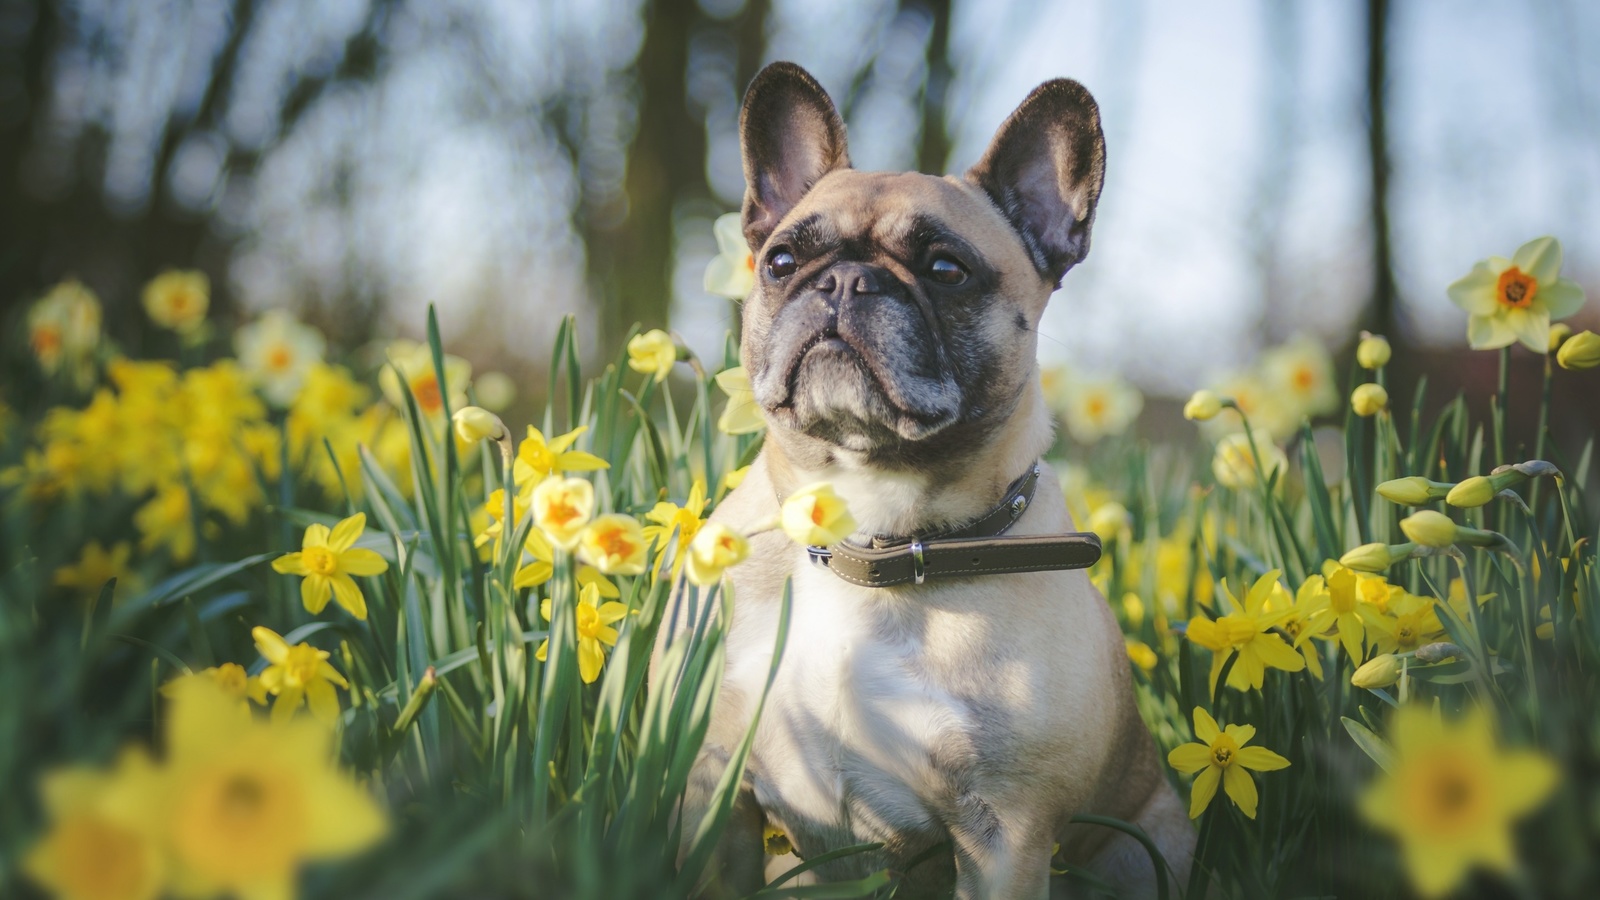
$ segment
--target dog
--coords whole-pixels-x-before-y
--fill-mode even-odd
[[[1069,822],[1079,812],[1114,817],[1140,826],[1161,850],[1180,885],[1191,863],[1195,833],[1136,708],[1124,640],[1105,601],[1080,570],[1033,571],[1015,563],[994,574],[923,579],[920,542],[915,579],[887,587],[866,586],[775,530],[753,535],[749,560],[728,571],[732,608],[720,694],[683,803],[684,834],[691,837],[754,715],[771,667],[785,581],[792,580],[791,627],[728,825],[716,848],[717,877],[730,896],[747,894],[808,857],[870,841],[882,848],[823,862],[789,884],[852,880],[886,868],[906,874],[899,894],[1017,899],[1064,895],[1067,885],[1051,875],[1053,858],[1084,868],[1130,897],[1155,897],[1155,869],[1145,848],[1118,830]],[[778,515],[783,498],[811,482],[831,481],[859,524],[851,543],[870,547],[907,536],[945,534],[1010,506],[1009,540],[1073,531],[1058,483],[1037,466],[1054,433],[1036,362],[1037,324],[1062,275],[1085,257],[1103,179],[1105,151],[1097,104],[1079,83],[1062,79],[1042,84],[1005,120],[981,160],[962,177],[852,170],[844,126],[826,91],[800,66],[776,62],[759,73],[746,92],[740,124],[746,191],[741,218],[756,270],[756,284],[743,306],[742,359],[770,430],[744,480],[716,509],[713,518],[747,532]],[[787,836],[792,853],[765,853],[768,828]],[[661,629],[656,659],[676,631]],[[1029,480],[1032,499],[1012,493]]]

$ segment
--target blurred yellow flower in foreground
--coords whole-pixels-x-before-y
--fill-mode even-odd
[[[123,750],[110,772],[77,767],[47,774],[41,785],[42,802],[50,830],[22,859],[22,869],[30,878],[63,900],[153,900],[160,895],[168,877],[167,855],[160,841],[162,788],[160,773],[142,750]]]
[[[162,694],[170,698],[178,696],[187,690],[191,679],[203,679],[235,701],[245,717],[250,715],[250,701],[265,707],[269,693],[259,677],[250,676],[244,666],[229,662],[199,672],[181,676],[162,686]]]
[[[191,508],[189,491],[180,483],[172,482],[159,487],[155,496],[138,509],[134,515],[134,522],[141,535],[140,550],[146,554],[163,547],[169,551],[174,562],[181,563],[188,561],[194,554],[197,540]]]
[[[830,547],[846,538],[855,531],[857,524],[842,497],[837,494],[830,482],[816,482],[800,488],[784,501],[781,512],[781,524],[784,531],[793,541],[802,545]]]
[[[90,357],[100,341],[103,314],[101,304],[93,292],[74,279],[68,279],[58,284],[32,307],[27,315],[28,345],[45,374],[53,374],[67,365],[81,387],[86,388],[94,375]]]
[[[677,359],[677,348],[671,336],[665,330],[653,329],[630,338],[627,346],[628,364],[632,370],[647,374],[652,374],[657,382],[665,381]]]
[[[731,212],[718,217],[713,226],[713,231],[718,247],[718,255],[708,263],[704,277],[704,287],[708,293],[734,300],[743,300],[755,286],[755,261],[742,232],[742,218],[740,212]]]
[[[1257,730],[1251,725],[1229,725],[1223,728],[1202,708],[1196,707],[1193,713],[1194,733],[1197,741],[1178,746],[1169,753],[1168,762],[1176,770],[1186,773],[1200,772],[1192,787],[1190,817],[1197,818],[1208,806],[1216,794],[1219,785],[1247,817],[1255,819],[1258,800],[1257,788],[1246,770],[1269,771],[1282,769],[1290,765],[1287,759],[1267,748],[1246,746]]]
[[[1267,667],[1296,673],[1305,668],[1305,659],[1273,630],[1283,617],[1282,613],[1268,612],[1265,608],[1270,596],[1282,589],[1277,580],[1280,572],[1274,569],[1262,575],[1247,591],[1242,601],[1232,594],[1225,579],[1221,586],[1234,611],[1212,620],[1202,615],[1191,618],[1186,631],[1188,639],[1212,651],[1210,690],[1214,692],[1217,680],[1229,657],[1238,655],[1225,682],[1239,691],[1262,688]],[[1286,608],[1289,604],[1286,595],[1279,605]]]
[[[553,476],[539,483],[533,490],[531,497],[531,510],[534,523],[554,545],[568,551],[574,549],[584,528],[590,521],[594,513],[595,497],[592,484],[584,479]]]
[[[272,720],[278,722],[289,720],[304,702],[308,704],[312,714],[318,721],[331,726],[341,713],[334,685],[348,689],[348,682],[327,661],[330,654],[305,643],[289,646],[280,634],[258,625],[251,632],[259,653],[270,663],[259,676],[262,685],[276,698],[272,711]]]
[[[235,334],[234,343],[239,362],[270,403],[281,409],[289,406],[301,389],[311,368],[321,362],[326,348],[325,338],[318,329],[302,323],[284,310],[269,310],[253,323],[240,327]]]
[[[1508,346],[1519,341],[1535,353],[1544,354],[1549,351],[1551,322],[1573,314],[1584,302],[1584,292],[1576,282],[1560,277],[1563,249],[1554,237],[1540,237],[1520,246],[1511,259],[1493,257],[1476,263],[1470,273],[1447,287],[1449,299],[1469,314],[1468,332],[1469,344],[1473,349],[1494,349]]]
[[[321,524],[310,524],[304,533],[302,551],[289,553],[273,561],[272,568],[279,573],[302,576],[301,595],[305,609],[313,615],[320,614],[332,597],[355,618],[365,621],[367,614],[365,598],[351,576],[375,576],[388,570],[388,563],[376,551],[352,546],[364,532],[365,513],[358,513],[337,523],[332,530]]]
[[[1395,713],[1390,730],[1396,764],[1387,772],[1382,771],[1359,797],[1358,808],[1363,818],[1380,830],[1394,834],[1400,843],[1403,862],[1413,887],[1425,897],[1445,896],[1461,884],[1471,868],[1478,865],[1505,873],[1515,864],[1511,824],[1542,804],[1556,786],[1560,773],[1544,753],[1500,749],[1495,738],[1491,713],[1477,708],[1455,723],[1446,723],[1421,706],[1404,706]]]
[[[577,622],[577,646],[580,677],[585,684],[593,683],[598,677],[605,661],[605,647],[614,647],[619,635],[613,624],[627,617],[628,611],[626,604],[614,601],[601,604],[597,586],[591,583],[581,586],[576,606]],[[552,618],[552,599],[546,598],[540,604],[541,616],[548,622]],[[548,637],[536,648],[535,658],[542,662],[547,661]]]
[[[236,700],[198,681],[175,697],[166,726],[170,847],[179,875],[174,881],[186,896],[208,896],[225,891],[248,898],[293,898],[297,871],[303,862],[350,856],[376,843],[386,832],[385,817],[371,795],[334,767],[333,731],[322,724],[304,719],[266,723],[234,714]]]
[[[204,322],[209,305],[210,293],[210,280],[202,271],[167,270],[146,284],[142,296],[143,305],[150,319],[160,326],[186,335],[193,334]]]
[[[720,372],[715,377],[716,385],[729,397],[717,424],[720,431],[729,435],[749,434],[763,430],[767,426],[761,410],[754,396],[745,367],[737,366]]]
[[[1275,471],[1280,479],[1287,470],[1287,459],[1282,450],[1257,431],[1254,443],[1244,431],[1223,436],[1218,442],[1211,469],[1218,483],[1236,490],[1254,488],[1259,480],[1257,466],[1269,481],[1273,480]]]
[[[1125,433],[1143,409],[1144,400],[1142,395],[1131,383],[1116,377],[1074,378],[1067,382],[1064,394],[1063,419],[1070,435],[1081,443],[1093,443],[1107,436],[1113,436]]]
[[[598,517],[581,532],[578,542],[578,555],[602,573],[618,575],[639,575],[645,570],[648,543],[638,522],[630,516],[619,514],[606,514]]]
[[[741,562],[748,556],[750,549],[747,538],[720,522],[708,522],[698,531],[689,547],[687,566],[687,577],[695,585],[707,587],[717,583],[726,569]]]

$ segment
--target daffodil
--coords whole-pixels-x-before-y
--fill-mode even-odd
[[[248,898],[292,898],[299,866],[307,862],[348,857],[376,843],[387,829],[384,815],[370,794],[332,764],[337,757],[332,730],[319,722],[303,719],[267,723],[234,715],[234,701],[219,690],[207,691],[198,683],[175,698],[166,719],[167,775],[164,781],[167,805],[167,835],[176,878],[185,896],[212,896],[224,892]]]
[[[1449,299],[1469,314],[1468,335],[1472,349],[1496,349],[1519,341],[1536,353],[1545,354],[1549,349],[1550,322],[1572,315],[1584,304],[1584,292],[1576,282],[1560,277],[1563,249],[1554,237],[1541,237],[1522,245],[1510,259],[1494,257],[1478,262],[1468,274],[1447,288]]]
[[[1444,498],[1452,487],[1449,483],[1435,482],[1419,476],[1410,476],[1381,482],[1375,489],[1378,494],[1393,503],[1410,506],[1418,506],[1437,501]]]
[[[1214,391],[1203,389],[1194,392],[1184,406],[1182,411],[1185,418],[1192,421],[1208,421],[1220,414],[1224,407],[1223,400]]]
[[[530,508],[534,523],[554,545],[568,551],[574,549],[583,530],[594,514],[595,498],[592,484],[584,479],[553,476],[539,483],[532,491]]]
[[[69,279],[58,284],[30,308],[27,318],[28,345],[40,367],[49,376],[61,371],[67,371],[82,388],[88,388],[93,376],[92,353],[99,344],[103,314],[101,304],[93,292],[74,279]]]
[[[1130,661],[1144,671],[1148,672],[1153,670],[1159,662],[1159,658],[1153,649],[1148,645],[1141,641],[1130,639],[1125,639],[1125,648]]]
[[[1063,418],[1069,434],[1080,443],[1088,444],[1096,442],[1105,437],[1124,434],[1137,418],[1143,407],[1143,396],[1133,385],[1117,377],[1075,378],[1067,383],[1064,397]]]
[[[341,712],[335,686],[348,689],[348,682],[327,661],[330,654],[305,643],[289,646],[281,635],[258,625],[251,632],[259,654],[270,664],[259,675],[261,683],[275,698],[271,715],[274,721],[288,720],[304,704],[308,704],[313,717],[328,725],[334,724]]]
[[[1424,510],[1404,519],[1399,523],[1402,530],[1411,541],[1427,547],[1442,548],[1451,546],[1456,540],[1459,534],[1459,527],[1445,514],[1431,510]]]
[[[513,576],[513,587],[520,590],[545,584],[554,574],[554,549],[549,540],[538,528],[530,530],[524,542],[524,550],[532,556],[533,560],[520,564]]]
[[[1267,667],[1292,672],[1302,671],[1306,664],[1301,655],[1273,630],[1283,618],[1282,613],[1269,613],[1265,609],[1268,599],[1282,589],[1277,580],[1280,573],[1274,570],[1263,575],[1250,587],[1242,601],[1234,596],[1224,579],[1222,588],[1234,611],[1212,620],[1198,615],[1189,622],[1186,634],[1191,641],[1213,651],[1209,686],[1213,692],[1219,675],[1230,656],[1237,656],[1225,682],[1236,690],[1261,689]]]
[[[572,471],[595,471],[609,468],[609,463],[592,453],[569,449],[588,428],[583,426],[547,441],[539,429],[529,426],[526,437],[518,446],[513,469],[514,482],[525,497],[536,485],[557,474]]]
[[[1326,348],[1314,338],[1302,335],[1263,354],[1261,364],[1264,379],[1269,389],[1293,410],[1292,417],[1296,426],[1302,417],[1322,415],[1334,411],[1338,406],[1338,389],[1335,381],[1333,362]]]
[[[120,596],[127,596],[134,592],[137,578],[128,564],[132,546],[126,541],[117,542],[108,550],[97,541],[91,541],[84,546],[78,562],[56,570],[53,581],[56,586],[66,588],[81,598],[95,599],[110,580],[116,579],[115,593],[112,598],[113,602]]]
[[[653,329],[630,338],[627,346],[628,366],[635,371],[653,375],[657,382],[665,381],[677,360],[677,347],[671,336],[665,330]]]
[[[1371,417],[1388,407],[1389,397],[1385,387],[1376,383],[1365,383],[1358,386],[1353,390],[1350,401],[1352,411],[1357,415],[1363,417]]]
[[[284,310],[269,310],[253,323],[242,326],[235,332],[234,343],[239,362],[271,404],[280,408],[288,407],[300,391],[311,368],[322,361],[326,346],[325,338],[319,330],[303,323]]]
[[[1363,331],[1356,352],[1356,358],[1359,365],[1363,368],[1370,370],[1380,369],[1388,363],[1392,354],[1392,349],[1386,338],[1380,335],[1374,335]]]
[[[780,517],[782,528],[792,541],[804,545],[829,547],[842,541],[855,531],[856,523],[845,502],[836,492],[830,482],[815,482],[798,489],[783,502]]]
[[[158,489],[155,496],[138,509],[134,515],[134,523],[141,536],[139,547],[142,552],[149,553],[161,548],[167,549],[174,561],[180,563],[188,561],[194,554],[197,542],[189,491],[180,483],[166,483]]]
[[[1374,690],[1389,687],[1398,681],[1404,667],[1400,659],[1392,653],[1381,653],[1357,668],[1350,678],[1352,686],[1368,690]]]
[[[1322,635],[1333,629],[1337,639],[1352,660],[1364,659],[1363,649],[1368,623],[1381,616],[1381,610],[1371,603],[1363,603],[1359,591],[1361,575],[1335,562],[1327,567],[1328,575],[1312,575],[1302,584],[1297,594],[1298,600],[1314,611],[1308,625],[1313,634]],[[1387,592],[1387,583],[1379,577],[1376,581]]]
[[[1455,723],[1445,723],[1433,712],[1420,706],[1405,706],[1396,711],[1389,731],[1396,761],[1388,771],[1382,771],[1358,798],[1358,810],[1369,824],[1398,838],[1404,867],[1413,888],[1424,897],[1443,897],[1460,886],[1473,866],[1509,873],[1515,863],[1512,823],[1539,807],[1551,795],[1559,779],[1559,770],[1543,752],[1503,749],[1495,738],[1491,713],[1477,708]]]
[[[168,270],[155,277],[144,288],[142,298],[145,309],[151,320],[161,327],[188,335],[194,334],[203,323],[209,306],[210,292],[209,278],[201,271]]]
[[[648,543],[637,520],[630,516],[618,514],[607,514],[598,517],[582,530],[578,540],[578,555],[603,574],[640,575],[645,569]]]
[[[619,636],[614,624],[628,616],[628,606],[616,601],[600,603],[600,593],[594,584],[580,586],[576,607],[577,625],[577,646],[580,677],[585,684],[593,683],[598,677],[605,661],[605,647],[614,647]],[[548,622],[552,618],[552,599],[546,598],[540,604],[541,616]],[[548,642],[546,638],[536,650],[535,657],[542,662],[547,660]]]
[[[223,694],[235,701],[246,717],[250,714],[250,703],[263,706],[267,704],[268,691],[259,676],[250,676],[244,667],[232,662],[228,662],[198,672],[182,676],[162,686],[162,694],[170,698],[176,697],[186,691],[192,679],[203,679],[213,688],[221,690]]]
[[[1372,620],[1370,626],[1378,653],[1402,653],[1411,651],[1442,636],[1445,630],[1435,610],[1435,601],[1430,597],[1423,597],[1407,593],[1402,590],[1389,600],[1387,614]]]
[[[474,538],[474,546],[482,548],[492,540],[499,547],[499,539],[504,529],[505,506],[503,489],[497,488],[489,494],[483,510],[488,523]],[[519,494],[513,497],[513,517],[519,521],[528,510],[531,498],[526,498]]]
[[[379,373],[379,385],[388,401],[397,409],[406,410],[405,393],[409,391],[422,415],[432,420],[444,415],[447,403],[450,411],[466,405],[466,389],[471,377],[471,364],[462,358],[447,354],[442,356],[444,375],[442,385],[429,345],[406,341],[396,341],[387,348],[388,363]]]
[[[1209,421],[1208,432],[1213,435],[1242,431],[1245,419],[1260,439],[1285,439],[1298,428],[1302,413],[1288,396],[1255,371],[1243,370],[1230,373],[1211,385],[1211,390],[1220,396],[1229,398],[1240,416],[1217,416]]]
[[[644,518],[653,524],[642,527],[642,534],[652,542],[658,555],[666,551],[669,541],[676,532],[674,563],[671,576],[675,579],[685,563],[686,555],[683,551],[693,539],[703,523],[703,516],[707,501],[705,482],[696,478],[682,507],[667,500],[658,502]]]
[[[718,217],[713,226],[713,231],[718,247],[718,253],[707,265],[704,278],[704,287],[708,293],[734,300],[743,300],[755,286],[755,261],[742,232],[742,218],[740,212],[731,212]]]
[[[1237,432],[1223,437],[1217,444],[1212,465],[1213,474],[1219,484],[1238,490],[1253,488],[1263,474],[1269,481],[1274,480],[1274,472],[1280,480],[1287,469],[1287,459],[1284,453],[1268,439],[1257,433],[1252,443],[1247,433]]]
[[[1563,343],[1557,355],[1558,364],[1569,370],[1585,370],[1600,366],[1600,336],[1593,332],[1585,330]]]
[[[483,408],[475,406],[465,406],[452,413],[452,421],[456,435],[462,442],[470,445],[483,440],[498,441],[508,436],[508,430],[499,417]]]
[[[320,614],[331,597],[355,618],[364,620],[367,614],[365,598],[351,576],[375,576],[387,570],[389,563],[373,550],[353,547],[365,529],[365,513],[358,513],[337,523],[331,531],[325,525],[311,524],[304,532],[302,550],[284,555],[273,561],[272,568],[279,573],[302,576],[301,595],[305,609],[313,615]]]
[[[22,857],[22,870],[27,876],[62,900],[154,900],[161,895],[169,877],[169,862],[160,837],[164,808],[162,774],[143,751],[131,748],[122,752],[109,772],[77,767],[47,773],[41,785],[42,803],[49,825],[45,835]]]
[[[1194,733],[1197,741],[1178,746],[1169,753],[1168,762],[1176,770],[1186,773],[1198,773],[1191,790],[1190,818],[1198,818],[1215,797],[1219,786],[1247,817],[1255,819],[1259,792],[1247,770],[1264,771],[1280,770],[1290,765],[1289,761],[1280,755],[1263,747],[1246,746],[1257,730],[1251,725],[1229,725],[1223,729],[1205,709],[1196,707],[1193,713]]]
[[[686,574],[691,583],[703,587],[708,587],[717,583],[726,569],[741,562],[748,556],[750,549],[748,540],[740,533],[720,522],[708,522],[696,534],[689,546]]]
[[[747,373],[742,365],[722,371],[714,377],[719,389],[729,397],[717,423],[720,431],[730,435],[737,435],[758,432],[766,427],[766,422],[752,390]]]
[[[1287,637],[1290,644],[1303,658],[1307,670],[1319,681],[1324,678],[1320,649],[1312,639],[1318,635],[1317,625],[1325,625],[1317,620],[1324,607],[1318,598],[1299,592],[1292,598],[1279,584],[1268,596],[1263,606],[1263,613],[1276,616],[1276,627],[1282,630]]]

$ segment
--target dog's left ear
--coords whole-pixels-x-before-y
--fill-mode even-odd
[[[752,251],[757,253],[780,221],[826,173],[850,166],[844,125],[827,93],[809,73],[794,63],[775,62],[758,73],[747,90],[741,112],[740,127],[744,171],[747,187],[742,210],[743,232]]]
[[[1095,210],[1104,180],[1105,145],[1097,105],[1087,89],[1074,80],[1057,79],[1038,86],[1001,126],[981,160],[966,173],[967,179],[983,189],[996,203],[1021,236],[1042,276],[1058,285],[1063,274],[1087,255]]]

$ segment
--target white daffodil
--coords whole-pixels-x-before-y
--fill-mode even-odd
[[[729,398],[717,424],[720,431],[730,435],[753,433],[764,429],[766,425],[761,409],[754,396],[746,370],[741,366],[725,370],[714,377],[717,385]]]
[[[1108,435],[1119,435],[1125,432],[1143,409],[1143,396],[1137,389],[1124,380],[1113,376],[1096,378],[1073,378],[1067,382],[1064,394],[1063,416],[1067,429],[1074,439],[1082,443],[1093,443]]]
[[[742,232],[741,213],[731,212],[719,217],[713,227],[719,252],[709,263],[705,272],[704,287],[707,292],[735,300],[743,300],[755,286],[755,261]]]
[[[1472,349],[1493,349],[1505,347],[1519,341],[1536,353],[1548,353],[1551,322],[1571,315],[1583,305],[1585,298],[1582,288],[1572,280],[1559,277],[1563,250],[1554,237],[1540,237],[1519,247],[1511,259],[1496,256],[1478,262],[1468,274],[1447,288],[1449,299],[1469,314],[1468,337]]]
[[[471,364],[462,358],[446,354],[443,358],[445,386],[441,387],[434,365],[431,349],[428,345],[400,339],[389,345],[387,355],[390,365],[385,365],[379,374],[379,384],[389,402],[399,409],[405,409],[404,393],[401,389],[401,378],[405,381],[424,416],[432,418],[442,415],[446,396],[452,411],[466,405],[465,390],[471,377]]]
[[[269,310],[253,323],[240,327],[234,335],[235,348],[241,365],[259,387],[262,393],[270,403],[281,408],[287,407],[299,392],[311,367],[323,361],[326,344],[324,337],[318,329],[301,322],[283,310]]]
[[[1327,414],[1339,408],[1341,392],[1335,381],[1333,361],[1326,348],[1318,341],[1308,336],[1299,336],[1264,353],[1261,360],[1261,369],[1268,391],[1281,400],[1292,411],[1290,428],[1298,427],[1301,417]]]

